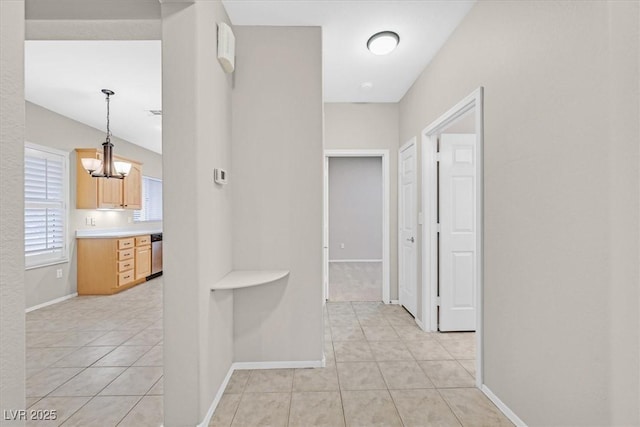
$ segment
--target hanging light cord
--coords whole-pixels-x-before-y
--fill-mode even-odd
[[[110,131],[110,95],[108,94],[106,95],[107,109],[107,138],[106,136],[107,141],[110,141],[111,132]]]

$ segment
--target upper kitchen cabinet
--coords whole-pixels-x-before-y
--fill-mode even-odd
[[[123,198],[124,208],[139,210],[142,208],[142,164],[128,160],[127,161],[131,162],[131,169],[128,175],[124,178],[122,187],[123,189]]]
[[[123,179],[92,178],[85,170],[81,163],[81,158],[102,158],[102,153],[96,149],[76,149],[76,209],[130,209],[137,210],[141,209],[142,198],[141,194],[142,184],[142,164],[133,160],[114,156],[114,160],[130,162],[132,166],[129,175]]]

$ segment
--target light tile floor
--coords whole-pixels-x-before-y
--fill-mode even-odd
[[[332,301],[382,301],[382,262],[329,262],[329,299]]]
[[[26,389],[27,405],[33,410],[57,410],[56,421],[35,421],[27,423],[28,426],[162,426],[162,380],[163,372],[162,349],[163,326],[162,321],[162,278],[160,277],[113,296],[96,296],[78,297],[28,313],[26,317],[26,362],[27,372]]]
[[[315,369],[287,369],[240,371],[234,373],[211,422],[212,426],[398,426],[445,425],[460,426],[491,426],[512,425],[504,416],[474,385],[475,343],[473,333],[449,334],[423,333],[401,307],[372,302],[337,302],[327,304],[325,311],[325,339],[327,367]],[[28,426],[162,426],[162,277],[117,295],[106,297],[79,297],[27,314],[27,401],[30,409],[57,410],[58,419],[50,422],[32,422]]]
[[[473,333],[425,333],[416,326],[414,320],[403,308],[374,302],[329,302],[325,311],[325,345],[326,367],[310,369],[284,369],[241,371],[234,372],[209,426],[299,426],[303,427],[320,426],[334,427],[345,426],[510,426],[514,425],[474,386],[475,362],[475,340]]]

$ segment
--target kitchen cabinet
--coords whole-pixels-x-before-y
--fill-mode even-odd
[[[96,149],[76,149],[76,209],[132,209],[137,210],[141,209],[142,199],[142,163],[114,155],[114,161],[126,161],[132,165],[129,175],[123,179],[92,178],[86,171],[82,165],[81,158],[102,158],[102,153]]]
[[[146,281],[146,277],[150,274],[151,256],[150,235],[132,237],[108,238],[83,238],[77,239],[77,287],[79,295],[108,295],[116,293]]]
[[[135,250],[135,279],[138,280],[145,278],[151,274],[151,240],[149,235],[136,237],[135,242],[136,245]]]

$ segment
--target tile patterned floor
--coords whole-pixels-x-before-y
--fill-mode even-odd
[[[450,334],[424,333],[401,307],[372,302],[331,302],[325,308],[325,339],[327,367],[314,369],[286,369],[239,371],[234,373],[210,424],[214,426],[388,426],[505,426],[512,425],[504,416],[474,385],[475,343],[473,333]],[[27,314],[27,401],[30,409],[57,410],[57,421],[28,423],[27,426],[162,426],[162,279],[159,278],[117,295],[106,297],[79,297]]]
[[[302,427],[321,426],[333,427],[414,426],[510,426],[514,425],[474,386],[475,364],[475,338],[473,333],[425,333],[418,328],[410,315],[401,307],[372,302],[329,302],[325,312],[325,352],[327,363],[325,368],[300,369],[247,370],[234,372],[210,424],[217,427],[276,426]]]
[[[329,297],[330,301],[382,301],[382,262],[329,262]]]
[[[162,425],[162,378],[163,374],[162,345],[163,330],[162,319],[162,279],[161,277],[114,296],[78,297],[28,313],[26,317],[26,338],[27,342],[26,361],[27,373],[26,388],[27,406],[34,410],[57,410],[57,420],[48,422],[38,421],[29,422],[26,426],[158,426]]]

